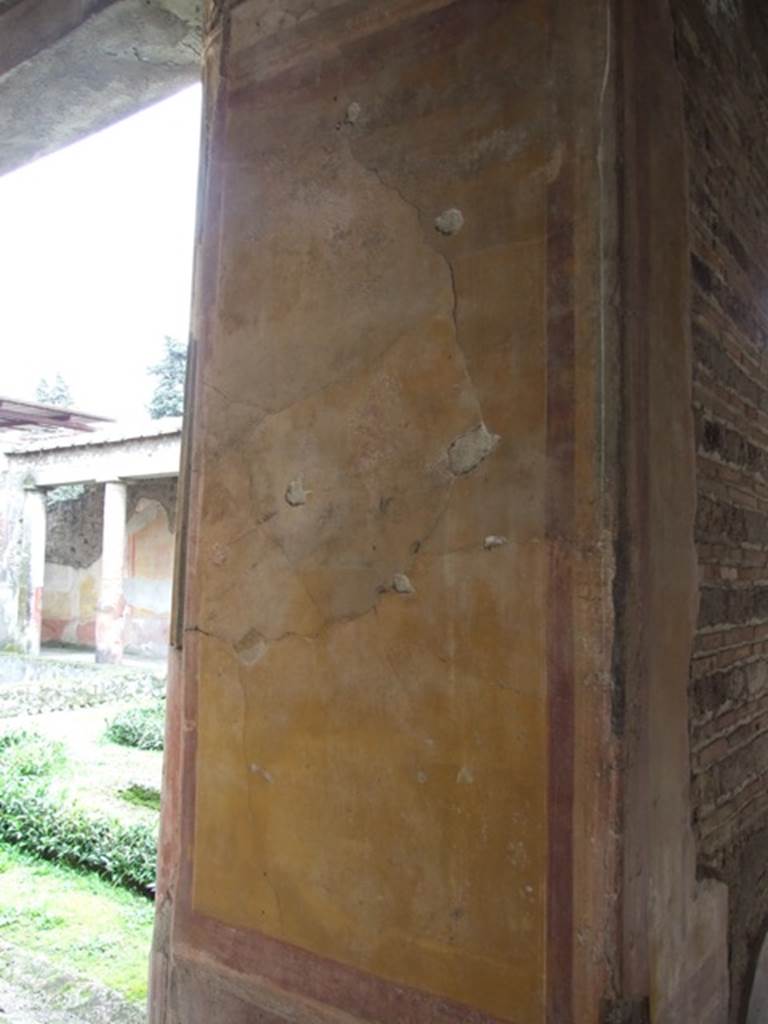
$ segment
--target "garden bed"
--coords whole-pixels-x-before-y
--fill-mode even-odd
[[[134,701],[162,696],[165,691],[165,679],[163,675],[144,667],[98,665],[93,662],[77,661],[48,657],[32,657],[11,653],[0,652],[0,718],[92,707],[118,701]]]
[[[20,1021],[50,1024],[140,1024],[144,1019],[149,949],[154,909],[151,899],[154,888],[162,751],[135,746],[156,747],[162,744],[164,700],[122,701],[91,707],[0,719],[0,991]],[[39,1018],[23,1012],[30,983],[33,989],[38,977],[55,998]],[[39,959],[28,971],[25,965],[30,957]]]
[[[39,734],[63,745],[66,763],[55,777],[54,784],[61,792],[87,810],[115,817],[125,824],[156,821],[157,813],[121,797],[120,791],[135,785],[159,791],[162,769],[162,752],[138,749],[113,742],[106,736],[109,723],[125,712],[136,710],[133,702],[120,701],[106,705],[11,719],[0,723],[0,734],[21,729]]]

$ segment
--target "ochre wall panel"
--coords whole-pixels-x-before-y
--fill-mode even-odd
[[[169,928],[170,963],[156,969],[155,992],[169,971],[165,1020],[185,1020],[199,991],[190,963],[215,962],[235,995],[210,998],[210,1010],[239,1001],[299,1020],[559,1023],[596,1020],[609,983],[610,887],[615,881],[610,682],[613,481],[605,469],[612,414],[601,410],[610,327],[603,316],[602,154],[611,146],[613,123],[606,112],[608,27],[597,4],[402,1],[395,4],[325,3],[303,14],[253,2],[214,8],[209,40],[210,117],[197,290],[197,360],[187,520],[186,606],[181,676],[183,733],[169,735],[171,781],[181,757],[177,853],[166,816],[158,937]],[[167,924],[162,910],[166,877],[178,903]]]

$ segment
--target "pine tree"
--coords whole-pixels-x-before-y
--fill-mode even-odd
[[[176,339],[166,336],[164,340],[165,352],[163,358],[156,364],[148,368],[148,372],[157,378],[157,383],[148,407],[151,418],[156,419],[164,417],[182,415],[184,404],[184,385],[186,369],[187,352],[186,347]]]
[[[71,407],[73,403],[70,388],[59,372],[51,381],[46,377],[40,378],[36,390],[36,400],[42,404],[64,408]]]
[[[36,389],[36,400],[42,404],[62,408],[71,408],[73,403],[71,392],[68,385],[60,373],[56,373],[56,377],[51,380],[45,377],[41,378]],[[62,502],[78,500],[86,490],[83,484],[67,484],[46,491],[46,500],[48,505],[52,506]]]

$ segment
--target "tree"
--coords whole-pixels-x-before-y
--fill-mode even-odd
[[[51,381],[46,377],[40,378],[36,390],[36,398],[38,402],[46,405],[65,408],[72,406],[73,401],[70,388],[59,372]]]
[[[36,398],[41,404],[64,408],[71,408],[73,403],[71,392],[68,385],[59,372],[50,380],[46,377],[40,378],[36,390]],[[60,486],[47,491],[46,496],[47,505],[51,506],[63,502],[76,500],[83,495],[85,488],[82,484],[71,484]]]
[[[184,386],[187,356],[186,346],[174,338],[165,335],[164,343],[165,351],[163,358],[156,364],[149,367],[148,372],[157,378],[157,383],[148,407],[151,418],[156,419],[169,416],[179,416],[183,414],[184,400]]]

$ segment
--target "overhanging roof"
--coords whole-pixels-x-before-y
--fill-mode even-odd
[[[200,80],[202,0],[0,0],[0,175],[106,127]]]
[[[0,429],[9,429],[32,426],[39,427],[62,428],[74,430],[91,431],[95,429],[101,424],[112,422],[109,418],[85,413],[70,409],[16,400],[0,396]]]

